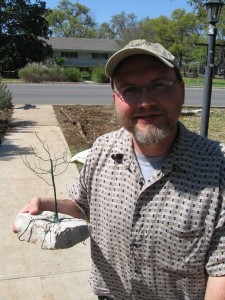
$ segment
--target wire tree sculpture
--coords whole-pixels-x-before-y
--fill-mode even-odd
[[[67,147],[65,145],[65,151],[57,155],[55,152],[53,157],[51,154],[48,145],[45,141],[40,138],[35,131],[35,134],[40,143],[41,143],[45,153],[45,155],[41,156],[37,154],[32,146],[30,146],[32,155],[26,155],[21,157],[25,165],[40,178],[45,181],[48,185],[53,187],[54,195],[54,223],[60,222],[59,215],[58,216],[57,197],[56,190],[55,177],[58,176],[67,170],[69,163],[68,158],[67,160],[68,154]],[[48,176],[48,179],[44,178]],[[63,144],[62,140],[60,139]],[[50,181],[49,179],[50,176]]]

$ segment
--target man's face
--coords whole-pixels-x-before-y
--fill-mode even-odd
[[[120,64],[113,79],[114,85],[113,99],[115,103],[116,110],[118,118],[122,126],[132,133],[134,138],[138,143],[148,145],[160,143],[163,139],[174,136],[174,133],[177,129],[177,122],[181,112],[182,106],[184,102],[184,85],[182,81],[178,82],[175,70],[168,67],[154,57],[146,55],[139,55],[127,59]]]

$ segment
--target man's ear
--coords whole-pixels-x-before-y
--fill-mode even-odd
[[[115,99],[116,95],[114,91],[112,94],[112,99],[115,104]]]
[[[185,100],[185,86],[183,80],[182,82],[181,80],[180,85],[182,92],[183,101],[182,106],[184,104]]]

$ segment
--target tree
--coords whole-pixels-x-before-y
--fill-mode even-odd
[[[73,3],[68,0],[61,0],[56,8],[57,9],[50,10],[47,15],[46,18],[50,26],[54,36],[73,37],[95,37],[95,23],[93,18],[91,17],[89,8],[85,6],[78,3]]]
[[[157,34],[154,27],[150,26],[149,25],[150,19],[147,17],[138,23],[138,27],[137,31],[138,33],[138,37],[136,38],[145,39],[152,42],[160,42],[157,38]],[[164,22],[163,16],[161,19],[162,22]],[[166,16],[165,19],[167,19]]]
[[[61,221],[59,219],[58,212],[57,199],[56,188],[55,177],[58,176],[67,170],[69,164],[67,156],[68,156],[67,150],[66,146],[64,152],[60,154],[59,153],[51,154],[47,142],[41,139],[35,131],[36,137],[41,144],[43,148],[43,154],[37,154],[32,146],[30,146],[32,152],[27,155],[21,157],[25,165],[40,178],[49,185],[53,187],[54,195],[54,223]]]
[[[103,23],[97,28],[96,33],[96,37],[99,38],[108,39],[106,38],[113,39],[114,39],[115,35],[115,34],[112,30],[109,23],[103,22],[105,23]]]
[[[105,23],[101,24],[99,28],[97,30],[97,36],[104,38],[110,38],[116,40],[122,46],[127,43],[131,40],[133,39],[140,38],[137,33],[138,28],[138,24],[136,15],[132,13],[128,14],[127,14],[123,11],[119,14],[113,15],[111,18],[109,23]]]
[[[30,62],[38,62],[43,60],[47,57],[51,56],[52,52],[52,48],[41,38],[47,39],[50,32],[48,28],[48,24],[43,15],[46,13],[45,2],[37,0],[34,4],[31,4],[30,0],[0,0],[0,62],[3,72],[8,71],[14,71],[24,66]]]
[[[145,32],[152,32],[152,39],[149,41],[156,43],[161,43],[166,48],[168,48],[173,40],[172,37],[172,29],[173,31],[172,23],[171,19],[165,16],[159,16],[158,18],[152,19],[147,18],[143,21],[142,26],[143,27]]]
[[[223,7],[220,15],[219,22],[216,24],[217,30],[216,44],[220,46],[216,47],[215,56],[215,65],[224,65],[225,55],[225,45],[224,41],[225,33],[225,7]],[[206,3],[205,1],[201,0],[188,0],[188,3],[194,7],[194,11],[196,11],[198,15],[200,15],[203,20],[204,20],[205,26],[205,35],[208,31],[208,26],[206,14],[206,9],[204,3]]]
[[[203,0],[189,0],[186,2],[192,6],[194,6],[194,9],[199,10],[203,8],[205,1]]]
[[[115,38],[120,40],[124,40],[125,42],[130,40],[129,36],[131,35],[129,34],[135,30],[137,25],[137,20],[136,22],[137,17],[133,13],[127,14],[123,11],[121,13],[116,15],[112,16],[111,21],[111,26],[110,26],[115,35]]]
[[[173,31],[173,45],[170,46],[170,50],[178,57],[180,66],[182,66],[183,62],[188,62],[191,56],[190,54],[195,47],[195,45],[198,41],[203,28],[202,29],[202,24],[200,20],[196,16],[194,13],[186,13],[185,10],[177,9],[172,13]]]
[[[199,37],[202,30],[202,24],[199,19],[194,13],[186,13],[185,10],[179,9],[173,11],[171,18],[165,16],[161,16],[155,19],[146,20],[145,25],[147,31],[147,27],[156,34],[152,35],[153,39],[152,41],[160,43],[172,53],[178,59],[180,67],[185,63],[189,62],[193,59],[192,54],[196,42],[198,42]]]

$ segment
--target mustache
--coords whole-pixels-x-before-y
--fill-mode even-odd
[[[157,115],[161,114],[159,115],[163,114],[164,116],[165,112],[163,109],[159,109],[157,108],[155,109],[146,110],[142,109],[138,109],[132,112],[131,118],[132,117],[136,117],[140,115],[140,116],[144,115],[148,116],[146,115]]]

